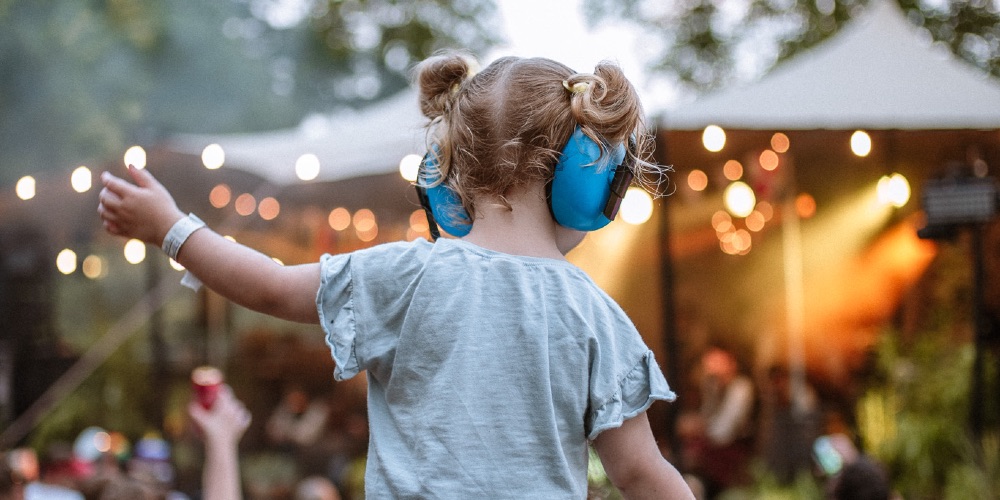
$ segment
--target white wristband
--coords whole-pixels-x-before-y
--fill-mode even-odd
[[[181,247],[193,232],[205,226],[204,222],[192,213],[181,219],[172,226],[164,238],[162,245],[163,251],[172,259],[176,260]]]

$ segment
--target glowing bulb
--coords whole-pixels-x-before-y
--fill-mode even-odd
[[[752,212],[756,203],[755,195],[751,187],[744,182],[738,181],[730,184],[726,189],[724,193],[724,203],[727,210],[736,217],[746,217]]]
[[[703,144],[706,149],[711,152],[716,152],[720,151],[724,148],[726,140],[726,135],[724,130],[720,127],[716,125],[709,125],[704,129],[702,137]]]
[[[317,156],[313,154],[304,154],[297,159],[295,166],[296,174],[300,180],[307,181],[316,179],[318,177],[320,170],[320,162]]]
[[[723,167],[723,173],[726,178],[731,181],[739,180],[742,176],[744,171],[742,164],[736,160],[728,160]]]
[[[702,191],[706,189],[708,184],[708,178],[704,171],[697,169],[693,169],[688,175],[687,181],[690,188],[694,191]]]
[[[415,154],[408,154],[402,158],[399,164],[399,170],[402,178],[410,182],[416,181],[422,157]]]
[[[83,260],[82,267],[82,271],[85,276],[90,279],[97,279],[106,277],[107,267],[103,258],[93,254],[88,256]]]
[[[911,194],[911,190],[907,179],[899,173],[895,173],[890,176],[883,176],[878,183],[878,199],[882,204],[891,205],[897,208],[904,206],[908,201]]]
[[[865,131],[859,130],[853,133],[850,140],[851,149],[854,154],[860,157],[865,157],[872,151],[872,141],[870,136]]]
[[[278,216],[280,212],[280,204],[274,197],[268,197],[263,199],[262,199],[258,205],[257,210],[263,220],[272,220]]]
[[[36,180],[31,176],[25,176],[18,180],[15,187],[15,191],[18,197],[23,200],[28,200],[32,198],[36,195]]]
[[[210,170],[218,169],[223,166],[225,159],[225,153],[222,147],[218,144],[210,144],[204,148],[201,157],[203,165]]]
[[[364,233],[370,231],[376,224],[376,219],[374,214],[370,209],[359,209],[354,215],[352,221],[358,233]],[[370,241],[369,239],[364,241]]]
[[[77,269],[77,256],[75,252],[70,249],[64,249],[57,254],[56,263],[56,267],[62,274],[67,275],[72,274]]]
[[[653,202],[651,197],[644,189],[636,187],[630,187],[626,192],[621,204],[620,211],[620,215],[625,222],[634,225],[642,224],[650,219],[653,211]]]
[[[328,217],[328,222],[331,228],[337,231],[342,231],[348,228],[351,223],[351,214],[345,207],[338,207],[331,211]]]
[[[124,162],[126,166],[131,165],[138,169],[142,169],[146,167],[147,163],[147,155],[145,150],[140,146],[135,145],[127,149],[124,155]]]
[[[139,264],[145,259],[146,253],[146,248],[144,243],[137,239],[129,239],[124,246],[124,254],[126,261],[132,264]]]
[[[80,166],[75,169],[71,175],[71,185],[74,190],[79,193],[83,193],[91,189],[92,185],[92,175],[90,169],[85,166]]]

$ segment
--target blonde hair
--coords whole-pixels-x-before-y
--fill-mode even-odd
[[[653,174],[657,185],[664,169],[650,163],[654,141],[645,126],[641,104],[634,88],[615,63],[605,61],[597,65],[593,74],[577,73],[565,65],[549,59],[508,57],[500,58],[476,74],[476,59],[461,52],[446,52],[427,58],[415,69],[421,111],[428,119],[428,141],[433,145],[442,175],[440,180],[457,193],[471,216],[475,220],[475,208],[471,200],[482,197],[498,200],[508,206],[503,197],[512,190],[535,182],[551,180],[560,152],[577,126],[598,144],[619,144],[634,136],[636,147],[634,154],[636,174],[641,181]]]

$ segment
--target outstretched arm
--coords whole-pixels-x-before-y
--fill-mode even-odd
[[[211,289],[236,303],[253,310],[289,320],[312,323],[318,322],[315,299],[319,284],[319,267],[316,263],[297,266],[281,266],[268,257],[252,249],[226,239],[206,227],[194,232],[181,247],[177,260]],[[172,196],[148,171],[129,166],[128,172],[134,184],[105,172],[102,176],[103,188],[98,209],[108,233],[139,239],[147,243],[160,246],[171,227],[186,215],[178,209]]]
[[[236,500],[242,498],[238,458],[238,444],[242,436],[250,424],[251,416],[242,403],[233,395],[229,386],[224,386],[210,409],[205,409],[196,401],[190,401],[188,408],[189,415],[202,432],[205,443],[205,462],[203,468],[203,499],[208,500]]]
[[[604,430],[594,441],[594,446],[611,481],[628,500],[647,499],[694,499],[692,492],[685,481],[675,468],[663,458],[655,442],[646,414],[642,413],[626,421],[619,428]]]

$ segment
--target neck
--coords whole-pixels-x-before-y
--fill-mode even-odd
[[[493,199],[475,199],[476,215],[472,229],[464,240],[482,247],[509,254],[560,259],[564,259],[564,252],[560,250],[560,232],[565,230],[556,224],[550,213],[545,195],[544,184],[538,183],[510,193],[506,198],[510,208]]]

